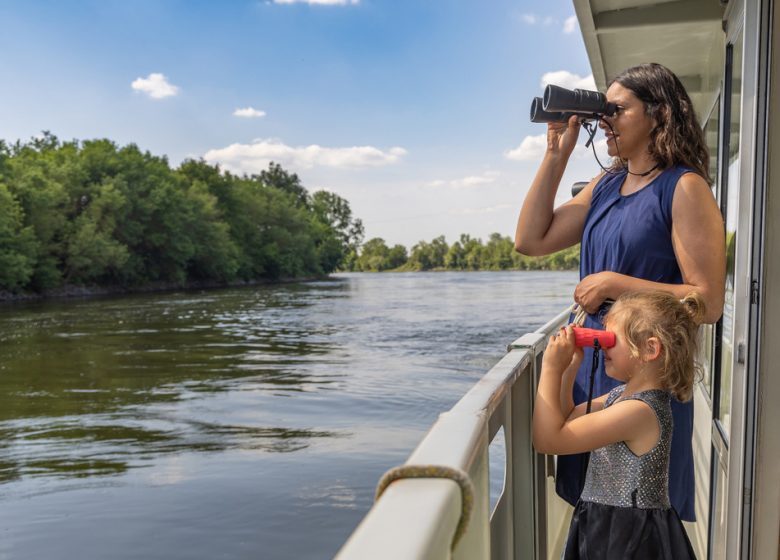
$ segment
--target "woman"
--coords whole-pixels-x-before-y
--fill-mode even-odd
[[[710,188],[708,151],[691,102],[677,76],[660,64],[645,64],[627,69],[612,81],[605,96],[619,107],[615,114],[599,123],[605,131],[609,156],[614,157],[612,166],[589,183],[576,197],[554,210],[553,205],[556,192],[570,156],[576,144],[580,126],[575,116],[566,123],[548,123],[547,150],[520,212],[515,239],[516,250],[527,255],[546,255],[581,242],[580,282],[575,289],[573,300],[587,312],[585,327],[603,328],[602,319],[610,301],[631,290],[665,290],[680,299],[693,290],[701,295],[707,310],[704,322],[716,322],[723,309],[725,269],[725,237],[722,218]],[[673,402],[674,429],[669,476],[671,503],[683,520],[695,520],[692,446],[693,404]],[[574,505],[582,489],[583,455],[559,456],[556,491]],[[589,349],[573,388],[575,404],[586,400],[591,354]],[[609,392],[617,383],[606,376],[602,362],[597,371],[593,395]]]

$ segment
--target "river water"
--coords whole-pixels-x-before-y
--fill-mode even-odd
[[[433,422],[503,355],[507,342],[540,326],[570,303],[577,276],[574,272],[480,272],[476,273],[341,274],[319,282],[197,292],[184,292],[6,306],[0,313],[0,559],[309,559],[331,558],[371,505],[374,486],[385,469],[403,462]]]

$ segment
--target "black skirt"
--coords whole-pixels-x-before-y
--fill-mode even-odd
[[[647,509],[613,506],[580,500],[575,507],[563,557],[564,560],[622,560],[627,559],[646,560],[676,560],[695,559],[695,554],[681,521],[674,509]]]

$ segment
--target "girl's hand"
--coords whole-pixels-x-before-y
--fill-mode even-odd
[[[596,273],[587,276],[580,281],[576,287],[574,293],[574,301],[582,307],[586,312],[591,314],[596,312],[604,301],[608,298],[609,283],[612,273],[608,271]]]
[[[555,122],[548,123],[547,140],[547,152],[557,155],[562,155],[568,158],[576,145],[580,128],[580,122],[576,116],[572,116],[567,123]]]
[[[551,337],[549,341],[543,357],[543,368],[549,368],[561,374],[575,359],[582,360],[582,351],[576,347],[574,333],[571,325],[566,327],[562,327],[559,333]]]

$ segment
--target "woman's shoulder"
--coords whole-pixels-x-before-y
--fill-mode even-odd
[[[674,165],[666,169],[664,173],[665,179],[663,182],[669,184],[673,189],[681,185],[703,185],[709,188],[709,185],[703,176],[694,168],[684,165],[678,164],[680,165]]]
[[[669,194],[665,198],[672,199],[667,201],[670,209],[673,203],[681,208],[687,205],[695,207],[705,203],[715,197],[711,185],[699,173],[692,169],[681,167],[681,171],[672,185],[667,190]]]
[[[695,169],[682,165],[675,165],[665,170],[658,180],[653,183],[652,191],[659,200],[668,226],[672,224],[672,207],[675,199],[687,198],[691,195],[698,199],[705,191],[709,191],[709,186],[704,179]],[[685,193],[681,197],[679,193]]]

